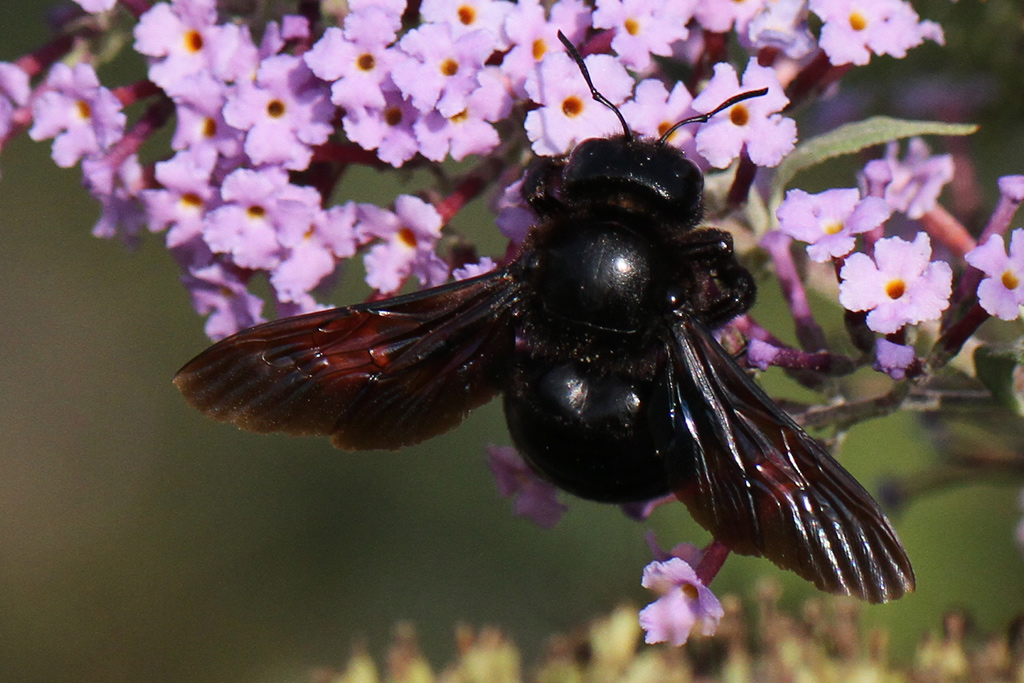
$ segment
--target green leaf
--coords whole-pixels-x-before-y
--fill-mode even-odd
[[[797,146],[795,150],[787,156],[777,169],[770,196],[769,204],[774,222],[775,210],[781,202],[786,187],[796,174],[834,157],[856,153],[867,148],[899,139],[924,135],[959,136],[973,134],[979,127],[974,124],[956,124],[928,121],[914,121],[878,116],[863,121],[847,124],[827,133],[810,139]]]
[[[977,377],[991,393],[996,402],[1019,415],[1024,415],[1024,398],[1021,393],[1019,383],[1024,357],[1021,347],[1001,347],[982,345],[975,350],[973,357]]]

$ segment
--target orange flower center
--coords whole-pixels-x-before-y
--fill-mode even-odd
[[[272,118],[280,118],[285,114],[286,110],[285,104],[281,100],[275,99],[268,103],[267,108],[267,114]]]
[[[904,281],[898,279],[889,282],[886,286],[885,290],[887,295],[894,300],[898,299],[904,295],[906,288]]]
[[[404,227],[398,230],[397,236],[400,242],[411,248],[415,248],[417,245],[417,238],[414,232],[409,227]]]
[[[203,203],[202,199],[196,193],[187,193],[182,195],[180,200],[182,204],[190,208],[198,208],[202,207]]]
[[[204,45],[202,36],[198,31],[193,29],[187,32],[183,35],[186,50],[195,53],[201,51]]]
[[[459,65],[457,61],[449,58],[441,63],[440,70],[443,75],[447,77],[451,77],[457,74],[459,69]]]
[[[540,61],[546,52],[547,50],[546,44],[543,39],[538,39],[533,42],[532,49],[532,53],[535,60]]]
[[[392,107],[385,110],[384,119],[387,124],[392,127],[398,126],[402,121],[403,117],[401,109],[398,107]]]
[[[583,110],[583,103],[577,96],[570,96],[563,101],[562,107],[562,111],[565,116],[572,118],[581,114]]]
[[[361,55],[360,55],[356,61],[356,65],[358,69],[364,72],[368,72],[373,70],[375,66],[375,60],[372,54],[366,53]]]
[[[742,104],[737,104],[730,109],[730,121],[735,125],[739,127],[745,126],[749,121],[750,117],[749,110]]]

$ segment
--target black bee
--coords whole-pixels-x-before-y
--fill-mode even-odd
[[[183,367],[173,380],[190,404],[209,416],[252,431],[331,436],[335,446],[351,450],[400,448],[450,430],[474,408],[503,393],[506,419],[515,445],[541,477],[582,498],[615,503],[645,501],[671,493],[685,502],[694,518],[734,552],[764,557],[814,583],[820,589],[876,602],[893,600],[914,589],[913,568],[890,523],[865,489],[763,392],[710,332],[750,308],[755,292],[752,276],[736,261],[729,233],[701,226],[703,177],[697,165],[665,141],[636,139],[616,108],[595,90],[580,55],[563,39],[597,99],[618,114],[624,134],[585,140],[563,158],[537,159],[525,176],[522,196],[540,218],[513,263],[487,274],[408,295],[284,319],[252,327],[212,346]],[[709,114],[679,123],[698,122],[764,90],[739,95]]]

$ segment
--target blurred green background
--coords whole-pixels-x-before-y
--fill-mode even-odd
[[[626,600],[643,605],[640,571],[649,558],[640,526],[612,507],[576,501],[564,521],[549,532],[511,515],[509,502],[499,499],[483,454],[486,443],[507,443],[499,402],[479,410],[457,431],[401,453],[340,453],[325,440],[254,436],[204,419],[185,405],[169,381],[178,367],[208,343],[159,237],[147,239],[134,253],[88,234],[99,209],[81,191],[79,170],[58,170],[49,159],[49,143],[33,144],[22,136],[0,155],[0,579],[0,681],[305,681],[312,666],[342,664],[353,641],[365,636],[380,652],[395,621],[408,618],[418,624],[424,647],[438,665],[450,657],[455,623],[499,624],[525,649],[528,661],[538,653],[547,634],[570,628]],[[900,657],[951,607],[966,606],[983,628],[1000,628],[1024,607],[1020,549],[1014,541],[1020,481],[1003,485],[964,486],[912,505],[896,522],[918,574],[918,592],[890,606],[865,608],[866,622],[889,624]],[[881,59],[857,76],[857,82],[897,101],[912,74],[926,66],[930,76],[963,83],[984,68],[998,88],[1020,54],[1020,7],[1013,2],[919,4],[922,14],[944,22],[955,54],[931,48],[916,62]],[[871,489],[883,474],[914,472],[933,458],[920,424],[906,414],[861,425],[849,437],[842,459]],[[1021,103],[985,107],[986,129],[969,142],[990,201],[996,176],[1021,171]],[[0,4],[0,59],[13,59],[45,42],[45,2],[6,0]],[[761,561],[733,557],[714,586],[719,591],[749,592],[760,575],[780,578],[791,602],[814,594],[813,588]],[[663,545],[707,539],[676,505],[651,520]],[[985,62],[1000,55],[988,24],[1007,30],[1009,57],[1001,63]]]

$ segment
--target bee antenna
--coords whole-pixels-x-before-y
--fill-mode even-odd
[[[571,58],[574,60],[586,81],[594,100],[604,105],[613,111],[619,120],[623,128],[624,134],[628,141],[633,141],[633,134],[619,109],[596,89],[582,57],[575,47],[559,29],[557,35],[559,39],[565,47]]]
[[[693,123],[700,123],[705,122],[718,113],[744,100],[766,95],[769,89],[766,87],[757,90],[749,91],[733,96],[708,113],[703,114],[682,120],[678,122],[668,129],[658,140],[659,143],[665,143],[671,134],[681,127]]]

